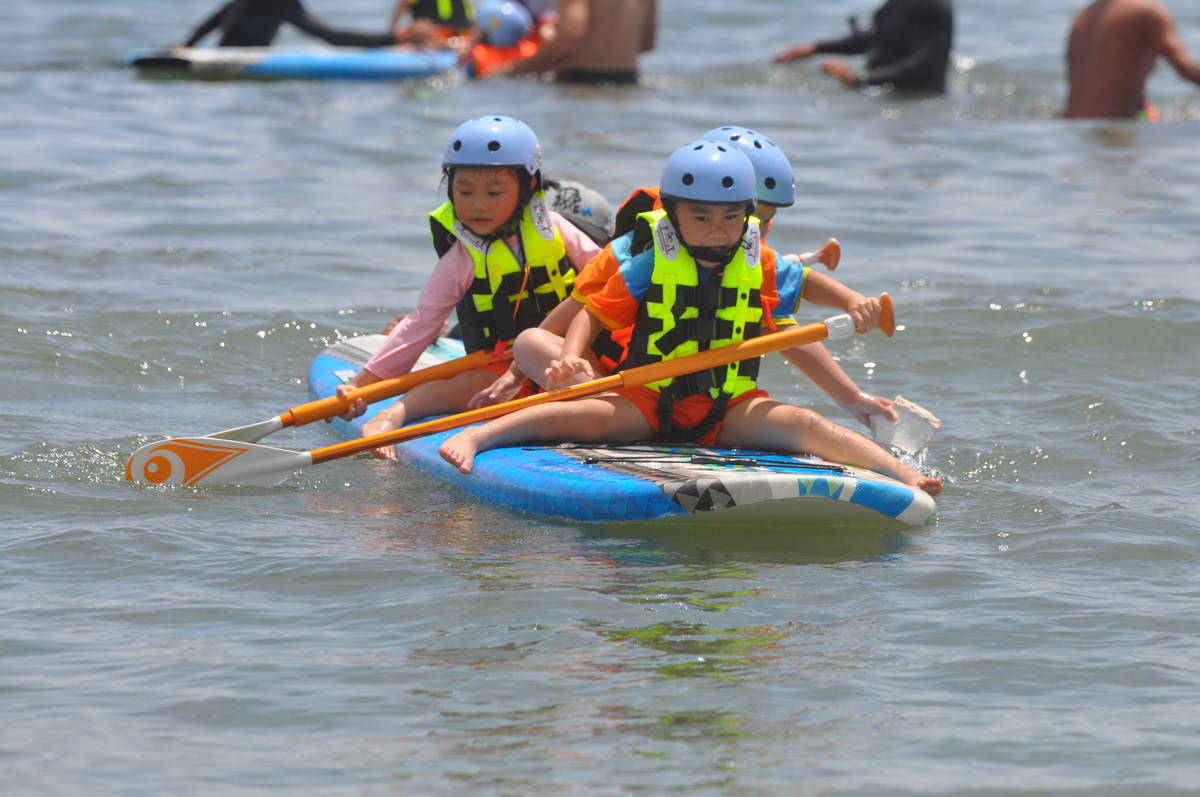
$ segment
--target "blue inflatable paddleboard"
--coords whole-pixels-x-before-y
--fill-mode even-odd
[[[289,78],[367,80],[389,80],[427,77],[450,71],[456,67],[457,55],[451,50],[423,50],[340,48],[285,49],[280,48],[143,48],[130,52],[125,59],[127,65],[148,76],[183,77],[206,79],[285,79]]]
[[[548,517],[585,522],[652,522],[725,527],[787,528],[818,523],[880,521],[916,525],[925,522],[936,509],[930,495],[872,471],[831,463],[816,458],[745,450],[663,445],[531,445],[483,451],[476,457],[472,474],[465,475],[439,457],[438,446],[457,429],[396,444],[397,457],[490,504]],[[328,397],[358,372],[386,338],[370,334],[337,343],[316,356],[309,372],[309,394],[315,399]],[[423,355],[416,368],[426,367],[464,355],[461,341],[440,337]],[[395,399],[372,404],[365,415],[349,423],[335,418],[334,429],[347,439],[361,437],[361,426]]]

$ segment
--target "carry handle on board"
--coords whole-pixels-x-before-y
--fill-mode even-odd
[[[797,326],[728,346],[625,370],[611,376],[556,390],[423,422],[305,452],[208,437],[173,439],[140,447],[127,461],[126,480],[155,484],[271,486],[283,481],[290,473],[313,464],[329,461],[438,432],[498,417],[531,406],[583,397],[617,389],[638,386],[821,340],[849,338],[854,332],[854,321],[844,314],[816,323]],[[879,328],[890,337],[895,327],[893,305],[888,294],[881,294]]]

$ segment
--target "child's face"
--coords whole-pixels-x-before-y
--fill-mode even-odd
[[[757,205],[754,214],[764,226],[774,218],[778,210],[778,207],[761,201]]]
[[[765,241],[772,227],[771,223],[778,210],[778,206],[771,205],[760,201],[757,204],[754,214],[760,221],[761,238]]]
[[[742,203],[720,205],[679,202],[676,208],[680,236],[689,246],[710,247],[719,249],[733,247],[741,237],[746,216],[746,205]],[[708,262],[697,259],[700,265],[711,268],[721,264]]]
[[[488,236],[500,229],[512,216],[517,209],[520,196],[520,183],[511,168],[459,168],[455,170],[451,184],[451,191],[456,217],[477,235]]]

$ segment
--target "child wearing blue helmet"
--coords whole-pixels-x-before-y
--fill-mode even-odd
[[[708,131],[703,138],[730,142],[739,147],[750,159],[756,170],[758,203],[755,214],[763,226],[764,241],[779,209],[792,206],[795,201],[794,173],[787,157],[771,139],[756,131],[741,126],[722,126]],[[871,416],[878,415],[889,421],[896,421],[898,417],[891,400],[864,392],[835,360],[823,343],[819,342],[784,350],[781,355],[836,402],[865,426],[871,427]],[[782,308],[776,323],[782,325],[795,324],[793,317],[798,307]],[[828,239],[825,245],[836,244],[836,239]]]
[[[593,377],[593,368],[585,353],[600,330],[634,326],[629,349],[629,365],[642,365],[736,344],[774,326],[770,316],[779,303],[795,305],[796,299],[782,295],[790,290],[817,304],[840,308],[852,317],[858,333],[877,327],[881,311],[879,300],[861,295],[829,276],[815,272],[777,286],[774,271],[761,263],[761,234],[753,213],[757,200],[755,170],[747,155],[727,142],[702,140],[678,149],[668,159],[659,184],[663,208],[641,214],[638,221],[650,235],[651,247],[628,260],[574,317],[565,337],[560,358],[550,365],[548,381],[550,388]],[[477,452],[520,442],[553,440],[630,442],[652,438],[683,442],[814,454],[825,459],[880,471],[935,495],[942,490],[941,480],[924,476],[867,439],[834,424],[813,411],[775,401],[757,385],[757,358],[680,377],[573,401],[541,404],[462,431],[445,441],[439,453],[463,473],[470,473]]]
[[[501,66],[534,55],[542,43],[535,26],[535,20],[526,6],[512,0],[486,0],[477,8],[476,21],[476,38],[464,56],[462,65],[469,77],[482,79]]]
[[[521,121],[506,116],[483,116],[466,121],[451,134],[442,161],[449,199],[428,216],[438,260],[414,310],[396,324],[377,353],[349,383],[353,388],[408,373],[427,346],[440,334],[451,311],[455,311],[467,354],[484,348],[502,353],[520,331],[544,323],[562,335],[567,321],[555,322],[551,313],[569,293],[575,272],[600,250],[590,238],[545,204],[539,142],[531,129]],[[497,364],[417,386],[362,428],[365,435],[388,431],[425,415],[459,412],[513,398],[527,380],[517,365]],[[366,409],[360,399],[345,417],[355,417]],[[382,456],[395,456],[391,448],[379,450]]]
[[[792,166],[783,151],[767,136],[741,126],[722,126],[708,131],[701,139],[730,142],[746,154],[754,167],[757,203],[755,213],[760,222],[761,236],[764,242],[778,210],[795,203],[795,182]],[[871,415],[878,415],[890,421],[898,420],[891,401],[862,391],[820,342],[786,350],[780,354],[864,425],[871,426]],[[637,241],[631,230],[606,245],[600,257],[592,259],[577,277],[571,298],[563,312],[570,314],[581,311],[589,296],[602,288],[613,273],[646,245],[648,238]],[[515,354],[523,369],[539,382],[544,381],[539,374],[561,349],[562,339],[542,328],[533,328],[522,333],[515,344]],[[593,366],[607,373],[615,370],[628,340],[628,329],[603,331],[593,348]],[[633,218],[631,209],[640,204],[643,211],[656,208],[659,188],[641,188],[632,195],[621,212]],[[793,324],[797,306],[780,307],[776,323],[782,325]],[[764,246],[761,256],[767,268],[776,269],[776,252]],[[810,254],[801,257],[800,272],[794,272],[785,264],[785,271],[803,281],[806,272],[801,268],[813,259]],[[828,239],[824,247],[840,253],[835,239]],[[836,265],[836,260],[829,260],[830,269]]]

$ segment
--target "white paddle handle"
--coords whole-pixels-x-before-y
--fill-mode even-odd
[[[855,327],[853,319],[847,314],[840,314],[827,318],[824,322],[828,331],[827,340],[834,340],[846,339],[854,335],[855,331]]]

